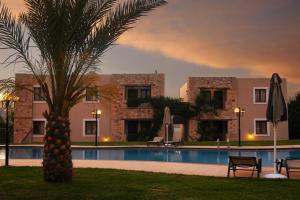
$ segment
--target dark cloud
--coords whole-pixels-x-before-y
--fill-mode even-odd
[[[159,52],[169,57],[195,64],[204,64],[216,68],[242,68],[253,71],[258,74],[268,75],[275,71],[280,73],[294,82],[300,82],[298,78],[300,73],[297,69],[300,63],[300,12],[300,1],[294,0],[253,0],[249,1],[237,0],[170,0],[168,5],[155,11],[150,17],[142,19],[135,29],[122,37],[119,42],[144,50]]]
[[[290,87],[290,94],[299,88],[300,81],[299,77],[300,73],[298,69],[300,62],[300,0],[168,0],[169,4],[150,13],[137,24],[135,29],[127,33],[118,41],[127,48],[120,48],[108,55],[110,68],[119,70],[108,70],[104,72],[122,73],[127,71],[136,72],[150,72],[159,67],[167,74],[168,85],[173,85],[177,81],[168,77],[183,76],[181,82],[196,71],[200,75],[209,75],[228,76],[233,75],[270,77],[271,73],[276,71],[293,83]],[[3,0],[17,13],[24,10],[23,0]],[[123,60],[121,64],[112,61],[125,54],[128,50],[127,45],[139,50],[131,54],[130,60]],[[139,60],[134,64],[132,60]],[[123,66],[111,66],[119,64]],[[162,63],[164,67],[157,64]],[[164,55],[158,58],[159,54]],[[167,60],[163,56],[171,59]]]

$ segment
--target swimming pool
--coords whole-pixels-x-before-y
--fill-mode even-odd
[[[73,159],[88,160],[127,160],[150,161],[173,162],[196,163],[219,164],[228,164],[228,155],[253,156],[258,158],[262,158],[262,162],[264,166],[271,166],[273,161],[273,150],[252,150],[208,149],[193,149],[171,148],[121,148],[105,148],[91,149],[73,148],[72,153]],[[39,147],[11,147],[10,152],[10,158],[17,159],[41,159],[43,155],[43,148]],[[300,149],[285,149],[283,150],[278,150],[278,158],[295,157],[300,158]],[[0,148],[0,159],[3,159],[5,154],[4,148]]]

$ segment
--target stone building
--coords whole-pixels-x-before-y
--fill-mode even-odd
[[[158,74],[124,74],[98,75],[95,84],[100,86],[109,85],[113,86],[117,92],[113,101],[104,99],[96,100],[87,93],[86,98],[72,108],[70,112],[71,132],[71,142],[88,142],[95,141],[96,121],[92,114],[95,109],[101,109],[101,114],[98,123],[98,141],[114,141],[137,140],[143,131],[151,126],[153,112],[152,108],[148,106],[140,107],[127,107],[127,99],[145,98],[151,96],[164,96],[165,84],[165,79],[164,74]],[[34,91],[22,90],[17,93],[20,99],[15,105],[15,116],[14,139],[14,143],[21,143],[42,142],[45,131],[45,125],[46,121],[42,113],[48,108],[45,102],[42,98],[42,92],[39,86],[33,76],[28,74],[16,74],[15,80],[17,84],[23,85]]]
[[[201,132],[207,132],[211,130],[213,133],[217,133],[214,139],[227,140],[238,140],[238,117],[234,111],[237,107],[246,112],[241,113],[240,123],[241,127],[241,141],[252,140],[273,140],[273,131],[272,124],[266,121],[266,113],[269,89],[269,79],[263,78],[246,78],[224,77],[189,77],[187,81],[180,89],[180,97],[186,102],[194,104],[197,97],[199,95],[206,100],[209,105],[213,104],[214,108],[213,111],[207,112],[202,112],[200,116],[194,118],[189,121],[189,129],[188,133],[189,138],[193,140],[201,138]],[[279,124],[278,131],[278,140],[288,140],[288,122],[283,122]],[[286,79],[283,79],[282,89],[285,99],[287,98],[287,84]]]

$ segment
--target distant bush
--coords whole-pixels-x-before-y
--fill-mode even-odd
[[[289,101],[288,106],[288,112],[289,130],[289,138],[292,139],[300,139],[300,93],[298,93]]]
[[[183,102],[182,103],[181,99],[168,97],[159,96],[161,97],[156,97],[140,99],[134,99],[127,101],[127,106],[130,107],[141,107],[148,106],[152,107],[154,111],[153,118],[153,126],[148,130],[146,130],[139,134],[139,140],[150,140],[157,136],[158,132],[160,129],[163,123],[164,111],[165,107],[169,107],[172,115],[177,115],[181,117],[187,122],[193,116],[195,112],[189,103]]]

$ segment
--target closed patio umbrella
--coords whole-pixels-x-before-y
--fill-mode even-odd
[[[164,118],[163,122],[165,130],[165,138],[167,143],[168,143],[169,131],[169,127],[171,123],[171,113],[169,107],[165,107],[164,112]]]
[[[286,177],[280,174],[278,174],[276,166],[277,148],[276,150],[277,142],[277,127],[279,122],[282,121],[286,121],[287,119],[287,110],[286,105],[283,94],[282,93],[281,85],[282,81],[280,77],[277,73],[274,73],[271,78],[269,92],[268,105],[266,114],[267,120],[273,124],[274,145],[274,173],[272,174],[268,174],[264,177],[269,178],[286,178]]]

